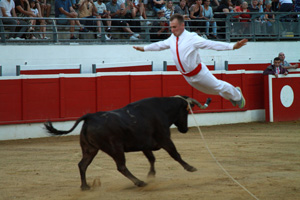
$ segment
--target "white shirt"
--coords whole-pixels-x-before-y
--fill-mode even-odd
[[[294,2],[291,0],[279,0],[279,1],[281,5],[286,3],[291,4]]]
[[[103,14],[104,12],[105,9],[106,11],[106,6],[102,1],[101,5],[97,2],[94,3],[96,8],[97,8],[97,13],[99,14]]]
[[[12,0],[9,2],[6,0],[1,0],[0,3],[0,7],[3,7],[5,9],[6,13],[6,15],[10,17],[12,16],[11,14],[11,10],[16,7],[15,6],[14,0]],[[1,8],[0,11],[0,16],[3,17],[3,14]]]
[[[232,50],[234,45],[229,43],[222,42],[218,42],[205,39],[199,36],[195,33],[188,32],[187,30],[183,30],[185,31],[179,36],[178,45],[179,58],[184,69],[186,73],[190,72],[198,66],[201,62],[200,54],[199,49],[225,50]],[[176,47],[176,37],[172,34],[168,39],[147,45],[144,48],[145,51],[158,51],[166,49],[171,49],[172,56],[178,70],[182,72],[182,71],[177,58]]]

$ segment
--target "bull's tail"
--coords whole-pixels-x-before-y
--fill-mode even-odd
[[[59,130],[57,130],[57,129],[53,127],[52,122],[50,121],[45,122],[44,125],[48,132],[53,135],[64,135],[69,133],[73,131],[81,121],[86,119],[89,114],[82,116],[81,118],[77,119],[75,123],[71,129],[67,131]]]

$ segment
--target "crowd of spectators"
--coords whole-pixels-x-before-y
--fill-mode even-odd
[[[52,0],[56,2],[51,4],[49,0],[0,0],[0,17],[5,17],[2,21],[4,25],[9,25],[8,28],[11,33],[6,38],[13,40],[32,39],[36,39],[36,34],[31,33],[39,31],[38,37],[42,39],[48,39],[45,34],[46,30],[46,25],[54,22],[44,19],[51,16],[51,5],[56,7],[53,9],[55,12],[56,23],[60,25],[70,25],[70,39],[77,39],[74,34],[75,28],[77,26],[80,32],[95,32],[98,38],[105,37],[106,41],[112,39],[110,32],[115,27],[122,30],[129,40],[139,40],[141,28],[141,24],[150,27],[151,38],[155,40],[163,39],[168,36],[169,31],[168,26],[168,19],[175,13],[179,13],[184,16],[187,29],[198,33],[212,39],[223,38],[226,31],[226,22],[219,19],[225,19],[228,13],[238,13],[231,18],[231,23],[239,26],[232,26],[232,33],[243,35],[250,32],[250,22],[255,22],[255,34],[268,33],[271,35],[275,30],[275,15],[271,12],[289,12],[291,11],[300,12],[300,0],[205,0],[166,0],[78,0]],[[284,15],[280,17],[280,21],[284,22],[289,22],[300,16],[290,15]],[[156,17],[160,21],[148,20],[147,12],[145,12],[150,10],[155,13],[155,17],[151,16],[154,20]],[[282,31],[288,31],[289,27],[288,23],[284,23],[280,26]],[[33,19],[20,20],[10,19],[10,17],[28,17]],[[102,24],[106,34],[102,34]],[[72,20],[72,18],[80,18],[80,20]],[[255,16],[250,13],[256,12]],[[138,19],[141,21],[135,20],[130,19]],[[38,26],[40,30],[36,30]]]

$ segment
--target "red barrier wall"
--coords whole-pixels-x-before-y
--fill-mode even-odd
[[[146,72],[145,74],[140,73],[104,74],[92,74],[81,77],[69,75],[65,77],[58,76],[29,76],[31,77],[21,76],[17,79],[6,80],[0,77],[0,96],[1,100],[0,109],[0,124],[11,124],[35,122],[42,122],[48,120],[60,121],[63,120],[73,120],[87,113],[92,113],[98,111],[105,111],[118,109],[134,101],[149,97],[154,97],[181,95],[189,96],[196,99],[203,104],[208,96],[213,99],[207,110],[200,110],[195,107],[193,112],[216,112],[241,111],[239,108],[233,107],[231,103],[217,95],[210,95],[204,94],[191,87],[179,73],[174,74]],[[236,73],[224,74],[214,74],[217,78],[225,80],[236,86],[240,86],[244,93],[247,103],[245,110],[260,109],[264,109],[263,94],[263,78],[261,74],[249,73],[240,74]]]

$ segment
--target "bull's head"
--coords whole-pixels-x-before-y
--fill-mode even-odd
[[[174,123],[177,127],[178,131],[179,131],[182,133],[186,133],[188,130],[188,114],[191,108],[195,105],[202,109],[208,108],[207,107],[211,100],[209,97],[204,105],[203,105],[196,100],[192,98],[185,96],[174,96],[184,100],[184,106],[181,106],[180,109],[179,115],[177,119]]]

